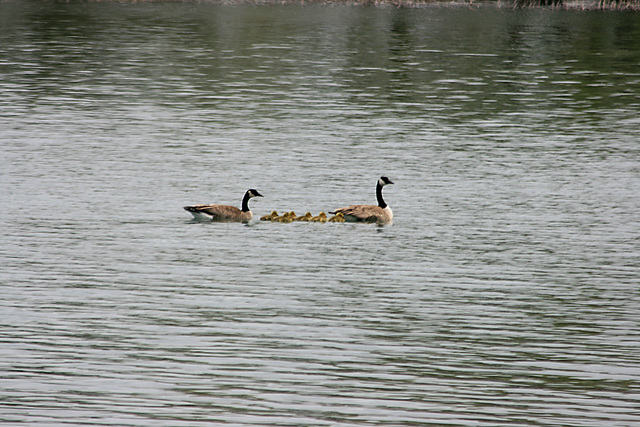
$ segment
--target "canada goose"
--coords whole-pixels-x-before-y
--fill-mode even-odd
[[[383,186],[394,183],[383,175],[377,182],[376,190],[376,194],[378,205],[351,205],[347,207],[340,208],[330,212],[330,213],[335,214],[342,213],[346,221],[360,221],[384,223],[390,223],[394,217],[391,208],[384,202],[382,195]]]
[[[298,216],[294,218],[294,221],[302,221],[306,222],[310,220],[312,218],[312,214],[310,212],[306,212],[305,215],[302,216]]]
[[[249,200],[254,197],[263,197],[256,189],[249,189],[245,194],[242,201],[242,209],[239,209],[233,206],[221,205],[216,204],[187,206],[183,208],[191,213],[196,220],[226,221],[248,222],[254,217],[248,206]]]
[[[328,219],[328,222],[345,222],[345,220],[343,214],[340,212],[339,211],[336,215]]]
[[[275,218],[278,217],[278,212],[274,210],[269,215],[265,215],[260,218],[261,221],[271,221]]]
[[[318,216],[313,217],[309,220],[312,222],[326,222],[327,220],[326,213],[324,212],[320,212]]]

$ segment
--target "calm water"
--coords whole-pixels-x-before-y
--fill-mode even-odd
[[[70,425],[474,425],[632,426],[640,423],[640,23],[639,14],[495,9],[330,7],[0,2],[0,228],[0,375],[0,421],[7,424]],[[252,186],[266,197],[251,201],[254,213],[328,210],[352,203],[375,203],[375,181],[383,173],[396,182],[384,191],[396,217],[392,226],[348,224],[194,224],[182,205],[215,202],[239,206],[244,191]]]

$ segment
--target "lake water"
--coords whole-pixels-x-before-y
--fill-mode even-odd
[[[6,424],[57,425],[301,425],[630,426],[640,422],[640,14],[434,6],[412,9],[341,6],[244,6],[179,3],[71,3],[11,1],[0,3],[0,228],[0,421]],[[375,203],[375,182],[383,174],[396,183],[385,188],[385,198],[395,212],[392,226],[369,224],[194,223],[182,206],[203,203],[239,204],[246,189],[255,188],[265,196],[250,203],[256,217],[274,210],[318,213],[353,203]]]

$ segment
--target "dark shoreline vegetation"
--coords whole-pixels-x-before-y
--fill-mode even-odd
[[[516,9],[523,8],[539,8],[563,10],[599,10],[622,11],[640,11],[640,0],[510,0],[506,1],[496,0],[475,1],[471,0],[450,1],[432,0],[83,0],[91,2],[113,1],[121,3],[151,3],[170,2],[226,4],[240,4],[271,5],[275,4],[324,5],[346,4],[348,5],[406,7],[410,8],[419,7],[481,7],[485,6]],[[54,2],[69,3],[74,0],[54,0]]]

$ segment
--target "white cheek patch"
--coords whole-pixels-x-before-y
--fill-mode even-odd
[[[378,185],[383,186],[384,186],[387,184],[381,179],[378,180]]]

